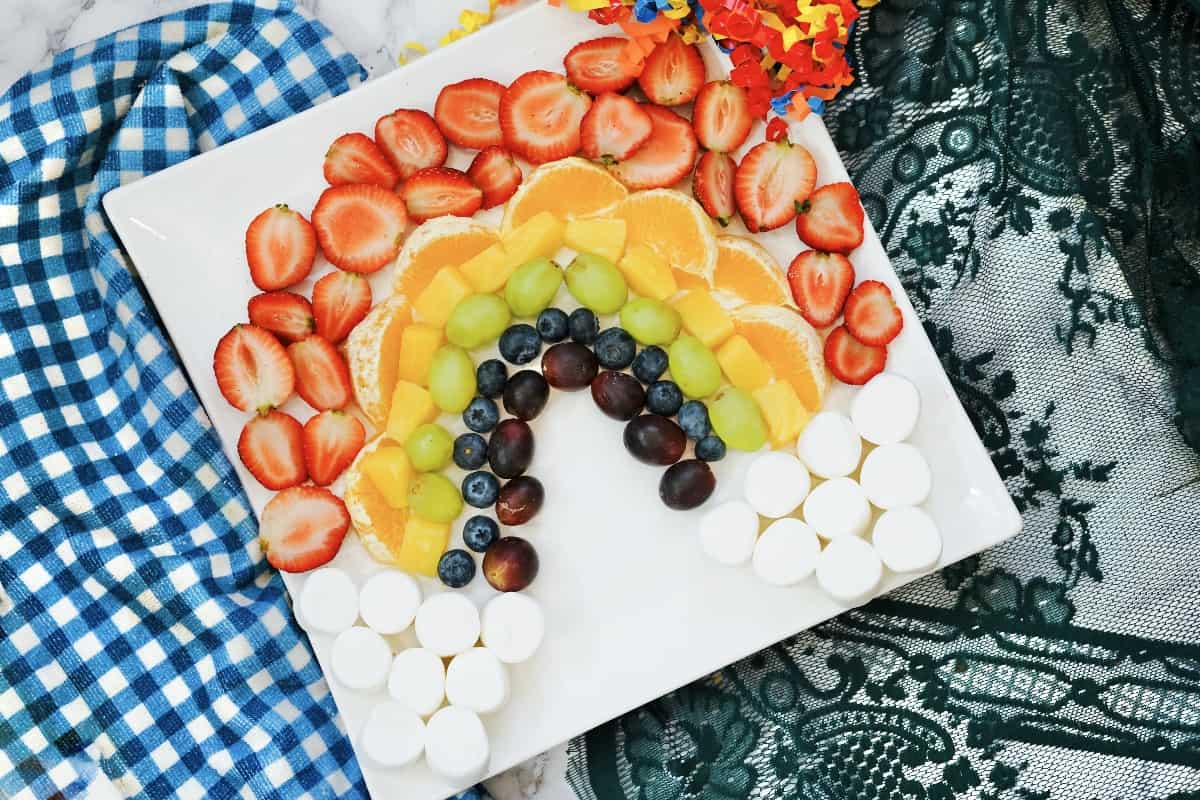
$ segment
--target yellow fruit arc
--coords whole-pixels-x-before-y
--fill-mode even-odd
[[[632,193],[616,211],[614,215],[626,221],[626,249],[642,244],[646,245],[672,266],[679,289],[711,287],[717,259],[717,246],[712,221],[696,201],[683,193],[667,188]]]
[[[498,234],[494,229],[460,217],[446,216],[427,221],[413,231],[406,241],[397,259],[393,279],[393,293],[415,300],[444,266],[456,267],[466,262],[499,240]]]
[[[819,410],[829,385],[829,377],[824,364],[822,341],[814,329],[795,310],[777,306],[749,305],[734,309],[733,316],[735,331],[747,340],[753,349],[767,361],[776,379],[788,381],[806,408],[813,413]]]
[[[542,165],[529,174],[505,207],[501,232],[507,233],[543,211],[548,211],[563,220],[584,217],[603,216],[612,212],[628,195],[628,190],[606,170],[584,159],[572,157]]]
[[[392,393],[397,380],[403,331],[411,319],[411,305],[404,296],[393,296],[386,301],[376,305],[351,333],[346,341],[346,354],[356,401],[363,412],[376,427],[382,427],[386,422],[390,408]]]
[[[727,235],[717,236],[717,258],[713,281],[714,288],[738,297],[743,303],[784,306],[792,305],[791,295],[784,272],[776,261],[765,248],[749,238]]]

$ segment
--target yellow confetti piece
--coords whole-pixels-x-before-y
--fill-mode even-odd
[[[881,0],[857,0],[857,5],[861,8],[869,8],[873,7],[878,4]]]
[[[419,41],[410,41],[403,44],[397,59],[399,64],[403,65],[408,63],[410,59],[408,51],[411,51],[420,55],[424,55],[428,52],[427,48]]]
[[[608,0],[567,0],[567,4],[570,9],[576,11],[588,11],[609,6]]]

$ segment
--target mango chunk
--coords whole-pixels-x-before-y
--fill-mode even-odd
[[[438,271],[432,280],[415,301],[414,306],[419,318],[429,326],[440,328],[444,327],[452,311],[461,300],[473,293],[472,287],[458,270],[450,265]]]
[[[427,387],[429,366],[434,354],[444,341],[442,329],[424,324],[412,324],[404,329],[401,338],[399,357],[398,379]]]
[[[493,293],[503,288],[514,270],[520,265],[505,250],[501,242],[491,245],[461,265],[458,269],[477,293]]]
[[[778,380],[752,391],[752,395],[757,403],[767,423],[771,445],[773,449],[790,448],[794,446],[797,439],[808,421],[810,416],[791,383],[785,380]]]
[[[404,449],[396,446],[381,446],[363,457],[360,466],[361,470],[376,488],[390,507],[397,509],[408,508],[408,489],[414,473],[411,463]]]
[[[684,329],[697,338],[710,349],[714,349],[734,333],[734,325],[731,318],[709,291],[702,289],[692,289],[675,301],[674,306],[681,316]]]
[[[615,263],[619,260],[624,251],[626,238],[626,221],[618,218],[599,218],[597,219],[572,219],[567,221],[564,232],[564,245],[578,252],[593,253],[604,256]]]
[[[395,556],[396,566],[407,572],[436,578],[438,563],[447,546],[450,532],[450,524],[430,521],[413,515],[408,521],[401,546]]]
[[[733,335],[719,348],[716,355],[723,372],[733,385],[745,391],[751,392],[769,383],[772,377],[772,372],[768,363],[759,355],[745,338],[739,335]]]
[[[433,401],[431,394],[423,387],[409,381],[399,380],[393,392],[391,406],[386,428],[388,436],[395,441],[403,443],[418,426],[435,420],[438,415],[438,410]]]
[[[636,294],[658,300],[664,300],[677,292],[678,288],[675,276],[668,263],[646,245],[638,244],[629,248],[616,264],[624,276],[628,285]]]
[[[512,262],[512,269],[536,258],[551,258],[562,248],[565,229],[565,223],[548,211],[541,211],[501,239],[503,247]]]

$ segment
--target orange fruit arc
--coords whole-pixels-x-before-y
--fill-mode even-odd
[[[804,405],[811,413],[819,410],[829,385],[829,377],[825,369],[820,336],[795,310],[778,306],[750,305],[740,307],[733,312],[734,327],[769,364],[776,378],[790,382]]]
[[[600,216],[609,213],[627,197],[628,190],[606,170],[584,159],[572,157],[542,165],[527,176],[522,185],[506,205],[501,230],[506,233],[516,228],[542,211],[548,211],[563,220],[580,217]]]
[[[735,295],[745,303],[784,306],[792,306],[792,299],[783,270],[771,254],[754,240],[744,237],[723,235],[717,237],[717,260],[713,280],[714,288]]]
[[[365,548],[374,559],[383,563],[394,563],[402,545],[409,514],[408,509],[395,509],[388,505],[382,494],[359,467],[363,458],[387,440],[382,435],[366,445],[360,452],[355,461],[345,472],[343,497],[354,528]]]
[[[393,282],[393,293],[415,300],[443,267],[460,265],[499,240],[498,232],[492,228],[463,218],[448,216],[433,219],[422,224],[409,236],[397,259]]]

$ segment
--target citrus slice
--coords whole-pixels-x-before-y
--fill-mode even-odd
[[[751,239],[738,236],[722,235],[717,237],[718,254],[713,280],[714,288],[737,296],[743,303],[783,306],[792,306],[792,297],[782,269],[766,249]]]
[[[667,188],[632,193],[614,213],[626,221],[626,249],[643,243],[671,265],[680,289],[710,287],[717,260],[717,243],[711,220],[697,201],[682,193]]]
[[[393,280],[393,293],[415,300],[442,267],[460,265],[499,240],[498,233],[494,229],[461,217],[445,216],[427,221],[414,230],[406,241],[397,258]]]
[[[362,411],[376,428],[382,428],[386,424],[392,392],[398,376],[400,346],[403,329],[411,320],[411,305],[404,296],[396,295],[375,306],[351,332],[346,341],[346,353],[355,399]]]
[[[815,330],[794,309],[777,306],[759,305],[743,305],[732,312],[736,332],[745,338],[759,355],[768,361],[776,378],[790,382],[804,406],[814,413],[820,409],[830,380],[824,364],[822,340]]]
[[[570,157],[539,166],[527,177],[505,207],[501,230],[505,234],[542,211],[549,211],[561,219],[603,216],[611,213],[628,195],[627,189],[605,169],[581,158]]]
[[[363,458],[382,445],[398,446],[384,436],[379,436],[364,446],[354,461],[341,476],[343,500],[350,516],[352,525],[368,553],[377,561],[387,564],[395,564],[402,544],[409,514],[407,509],[396,509],[387,504],[383,495],[360,468]]]

